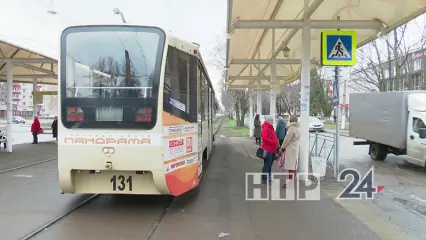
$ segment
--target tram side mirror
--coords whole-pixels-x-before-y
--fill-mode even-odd
[[[421,139],[425,139],[426,137],[426,128],[421,128],[419,131],[419,138]]]

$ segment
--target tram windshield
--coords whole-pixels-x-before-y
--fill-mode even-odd
[[[82,26],[69,28],[64,31],[61,41],[61,96],[62,122],[66,128],[116,128],[149,129],[155,127],[158,101],[158,90],[165,35],[161,29],[149,27],[121,26]]]

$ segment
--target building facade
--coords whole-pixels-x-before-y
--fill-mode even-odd
[[[33,88],[33,84],[29,83],[14,83],[12,91],[12,108],[14,116],[21,116],[27,118],[33,116],[33,94],[32,96]],[[55,115],[57,112],[57,96],[44,96],[42,103],[36,105],[37,116]],[[7,92],[6,83],[0,83],[0,117],[5,119],[6,115],[6,106]],[[37,85],[37,91],[56,91],[58,87],[54,86],[42,85]]]
[[[418,90],[422,90],[426,89],[426,50],[425,48],[410,52],[403,56],[399,57],[399,61],[400,62],[396,63],[395,59],[382,63],[382,69],[384,69],[384,75],[383,77],[386,84],[386,91],[403,91]],[[397,66],[399,66],[400,74],[400,78],[397,78]]]

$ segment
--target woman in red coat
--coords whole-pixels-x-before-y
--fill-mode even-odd
[[[38,134],[39,134],[41,129],[40,124],[40,123],[37,116],[35,116],[34,119],[34,121],[31,126],[31,130],[33,137],[33,143],[31,144],[38,144]]]
[[[271,182],[271,170],[273,162],[275,152],[276,152],[279,145],[279,144],[273,125],[273,121],[272,117],[268,116],[267,116],[263,125],[262,126],[262,132],[261,136],[262,142],[261,148],[267,152],[266,156],[264,159],[264,164],[262,170],[262,183],[264,184],[268,182]]]

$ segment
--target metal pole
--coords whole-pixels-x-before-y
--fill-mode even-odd
[[[271,89],[270,93],[271,95],[270,110],[270,114],[273,120],[273,125],[275,128],[276,124],[276,99],[276,90],[275,90],[277,82],[276,73],[276,65],[277,64],[273,63],[271,65]],[[275,29],[272,29],[271,49],[271,53],[274,53],[275,51]]]
[[[123,23],[126,23],[126,21],[123,13],[120,11],[120,15],[122,19]]]
[[[35,94],[36,94],[37,88],[37,79],[35,76],[33,79],[33,118],[37,116],[38,115],[37,112],[37,101],[36,103],[37,98]]]
[[[253,97],[253,90],[250,86],[249,89],[249,127],[250,133],[249,131],[249,136],[252,137],[254,136],[254,120]],[[252,76],[252,67],[250,64],[250,76]]]
[[[260,80],[259,80],[257,88],[257,113],[260,115],[262,115],[262,99],[261,84]]]
[[[12,152],[13,138],[13,133],[12,135],[13,129],[12,123],[13,113],[13,100],[12,96],[13,84],[13,67],[14,67],[12,62],[8,61],[7,64],[7,115],[6,136],[7,144],[6,151],[8,152]]]
[[[250,126],[249,127],[250,131],[249,136],[252,137],[254,136],[254,119],[253,102],[253,92],[252,88],[249,88],[249,122]]]
[[[301,82],[300,115],[300,172],[305,174],[309,173],[309,131],[309,116],[310,108],[309,110],[310,98],[310,69],[311,65],[310,62],[311,40],[311,36],[310,19],[307,15],[304,20],[304,24],[302,30],[302,61]],[[309,10],[309,0],[304,0],[304,9],[305,13]],[[307,180],[307,176],[302,176],[298,179],[303,180]]]
[[[270,100],[270,114],[273,120],[273,125],[275,128],[276,124],[276,119],[275,115],[276,105],[276,92],[274,88],[275,87],[276,79],[276,64],[272,63],[274,64],[271,64],[271,81]]]
[[[318,157],[318,132],[315,132],[315,143],[314,141],[315,147],[315,156]]]
[[[339,143],[340,139],[339,116],[340,101],[339,86],[339,81],[340,79],[339,74],[340,68],[341,67],[337,66],[335,68],[335,80],[337,83],[337,105],[335,109],[336,113],[335,111],[337,121],[336,122],[336,129],[335,148],[335,157],[334,172],[334,176],[338,176],[337,175],[339,171]]]
[[[347,89],[346,84],[346,79],[344,80],[343,97],[342,116],[342,120],[341,129],[343,130],[345,129],[346,113],[346,87]]]
[[[340,98],[340,68],[341,67],[337,66],[335,68],[335,81],[337,81],[336,87],[337,91],[337,98],[336,117],[337,120],[336,125],[336,135],[335,154],[336,154],[334,170],[334,176],[338,176],[337,175],[339,172],[339,154],[340,130],[339,126],[340,120],[339,122]],[[337,16],[337,20],[340,20],[340,16]],[[340,29],[336,29],[339,31],[340,31]]]

